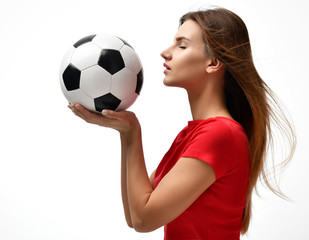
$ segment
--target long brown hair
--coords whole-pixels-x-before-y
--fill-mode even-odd
[[[279,106],[278,101],[276,96],[259,75],[254,65],[248,32],[246,26],[240,17],[228,10],[223,8],[216,8],[203,11],[190,12],[180,18],[180,25],[189,19],[198,23],[201,27],[206,48],[206,54],[214,57],[223,63],[226,69],[225,76],[225,92],[226,104],[233,118],[242,125],[247,135],[250,145],[251,170],[247,195],[247,201],[243,216],[241,234],[247,233],[251,217],[252,197],[252,192],[256,187],[257,179],[262,178],[267,186],[276,194],[281,197],[286,198],[279,188],[275,177],[274,183],[267,170],[266,157],[266,153],[273,141],[273,133],[271,128],[275,125],[280,129],[282,134],[288,142],[290,146],[290,151],[287,157],[281,162],[280,167],[284,168],[294,153],[296,139],[293,128]],[[275,171],[275,164],[273,160],[273,165]]]

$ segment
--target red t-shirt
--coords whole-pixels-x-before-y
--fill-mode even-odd
[[[189,121],[188,124],[177,136],[169,150],[165,155],[157,168],[154,180],[154,187],[156,187],[161,180],[171,169],[181,157],[186,157],[195,158],[210,164],[214,170],[216,177],[216,181],[203,193],[199,197],[196,201],[179,216],[164,227],[164,239],[167,240],[201,239],[206,240],[239,240],[243,213],[246,203],[246,196],[250,171],[250,156],[248,140],[244,130],[240,124],[231,119],[223,117],[216,117],[203,120],[199,120]]]

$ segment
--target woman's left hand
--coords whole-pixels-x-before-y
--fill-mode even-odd
[[[136,129],[140,128],[139,122],[134,113],[133,112],[125,111],[116,112],[111,110],[103,110],[101,114],[91,112],[79,104],[71,104],[67,106],[72,110],[74,114],[86,121],[88,123],[93,124],[97,124],[97,125],[114,129],[120,132],[121,133],[129,133]]]

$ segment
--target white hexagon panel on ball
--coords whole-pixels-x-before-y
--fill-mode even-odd
[[[120,52],[125,63],[126,68],[130,69],[132,71],[136,74],[137,74],[141,71],[142,67],[141,62],[136,53],[132,48],[126,45],[125,45],[121,48]]]
[[[86,108],[92,111],[95,111],[95,107],[93,98],[92,98],[85,93],[80,89],[79,89],[72,91],[68,91],[66,94],[68,99],[70,103],[79,104],[80,104]]]
[[[122,100],[125,99],[131,95],[133,95],[135,92],[137,81],[137,75],[133,72],[130,70],[126,68],[125,68],[113,75],[112,78],[111,93],[118,98]]]
[[[117,107],[116,111],[120,111],[125,110],[133,104],[136,100],[138,96],[139,95],[135,93],[131,95],[125,99],[121,100],[121,102],[119,106]]]
[[[111,81],[112,79],[111,74],[98,65],[96,65],[82,71],[81,73],[80,84],[80,88],[91,97],[96,98],[106,94],[110,92],[111,90]]]
[[[64,80],[62,78],[62,75],[64,71],[68,66],[71,62],[71,59],[76,49],[72,46],[65,54],[62,60],[60,67],[60,80]]]
[[[93,42],[89,42],[82,45],[77,48],[76,49],[72,57],[71,62],[71,63],[79,69],[81,70],[85,70],[84,69],[97,64],[101,52],[101,48],[100,48],[95,44],[91,43]]]
[[[101,48],[103,49],[120,50],[120,49],[124,44],[120,39],[114,36],[106,34],[100,34],[98,35],[97,35],[93,38],[92,42],[96,44]]]

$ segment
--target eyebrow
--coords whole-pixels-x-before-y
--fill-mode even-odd
[[[174,40],[177,42],[179,42],[183,40],[191,41],[191,40],[183,36],[179,36],[181,37],[178,37]]]

